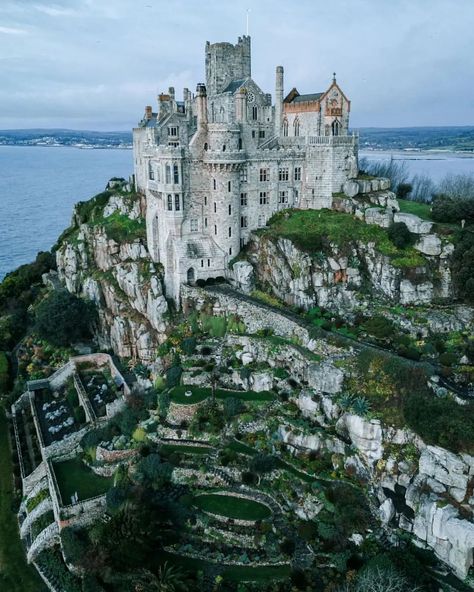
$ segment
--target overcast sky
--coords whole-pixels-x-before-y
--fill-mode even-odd
[[[136,124],[146,104],[155,104],[157,92],[174,85],[179,99],[185,86],[195,91],[196,83],[204,80],[204,41],[236,41],[238,36],[245,33],[246,9],[250,8],[253,77],[265,92],[274,93],[275,65],[285,66],[285,92],[296,86],[301,93],[326,90],[334,70],[343,90],[352,101],[351,126],[474,125],[474,0],[56,0],[0,0],[0,128],[64,127],[78,129],[125,130]]]

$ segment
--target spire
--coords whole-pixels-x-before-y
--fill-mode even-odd
[[[336,83],[336,72],[333,72],[333,83]]]

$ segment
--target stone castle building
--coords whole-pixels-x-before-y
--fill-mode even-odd
[[[273,105],[271,95],[262,91],[251,76],[251,42],[249,36],[242,36],[236,44],[207,42],[205,50],[206,84],[199,83],[194,95],[185,87],[182,102],[176,99],[174,87],[158,96],[158,110],[146,106],[145,116],[134,131],[134,156],[136,188],[146,196],[147,241],[152,258],[163,265],[167,296],[179,301],[180,284],[228,275],[230,262],[246,243],[251,231],[264,226],[273,213],[286,208],[331,208],[333,194],[341,191],[344,183],[358,174],[357,160],[358,142],[356,137],[348,135],[350,103],[334,78],[326,92],[301,94],[294,87],[285,97],[283,66],[276,67],[275,100]]]

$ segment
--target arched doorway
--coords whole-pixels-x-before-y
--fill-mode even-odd
[[[195,280],[195,272],[194,268],[189,268],[187,272],[187,282],[190,284],[194,284]]]
[[[336,120],[335,119],[332,123],[332,135],[334,136],[338,136],[340,131],[340,123]]]

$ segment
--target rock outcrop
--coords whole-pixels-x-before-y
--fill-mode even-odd
[[[166,338],[168,305],[164,294],[161,270],[151,262],[144,237],[125,234],[123,241],[118,242],[107,234],[107,219],[116,214],[138,222],[142,221],[140,199],[129,194],[113,193],[100,211],[94,214],[99,221],[81,223],[80,204],[76,207],[73,217],[73,225],[60,244],[56,253],[59,279],[69,291],[94,301],[98,306],[100,326],[98,336],[101,347],[113,349],[118,356],[149,362],[154,359],[156,346]],[[100,223],[100,217],[105,223]]]

